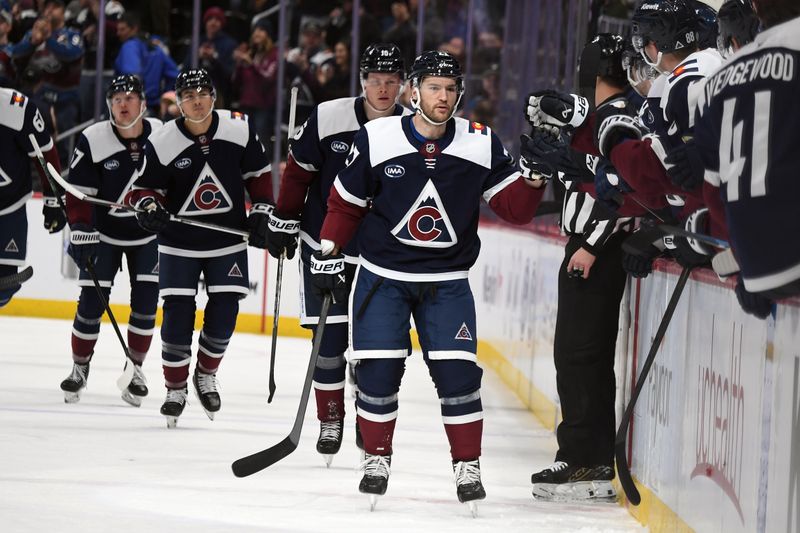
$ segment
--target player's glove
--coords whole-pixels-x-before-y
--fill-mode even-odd
[[[266,238],[266,246],[270,254],[277,259],[285,252],[287,259],[293,259],[298,243],[298,237],[300,226],[300,221],[291,219],[278,212],[273,210],[269,219]]]
[[[562,127],[577,128],[584,123],[590,113],[590,105],[587,99],[578,95],[551,90],[543,90],[530,93],[526,101],[525,112],[528,122],[536,128],[544,129],[551,133],[557,135]]]
[[[73,258],[78,267],[83,269],[88,263],[95,256],[98,243],[99,243],[99,232],[89,225],[85,224],[77,223],[71,226],[70,231],[70,241],[67,250],[68,255]]]
[[[669,251],[681,266],[691,268],[701,266],[707,266],[715,252],[711,247],[702,242],[695,239],[681,236],[674,236],[673,241],[675,247]],[[695,233],[706,233],[708,225],[708,208],[702,208],[691,213],[685,222],[684,227],[686,230]]]
[[[42,211],[44,218],[44,228],[50,233],[56,233],[62,230],[66,224],[66,218],[57,197],[53,196],[44,196],[43,208]]]
[[[345,266],[344,255],[340,253],[327,255],[323,255],[319,250],[311,256],[310,266],[312,287],[315,293],[321,298],[327,294],[331,294],[334,303],[342,302],[346,302],[349,295],[351,280],[348,279]]]
[[[665,167],[670,178],[673,184],[687,191],[693,190],[702,184],[704,179],[704,166],[698,149],[694,141],[690,141],[680,145],[668,152],[664,160]]]
[[[637,117],[633,116],[628,103],[623,99],[617,98],[603,104],[597,109],[595,123],[595,144],[600,152],[605,157],[609,157],[612,149],[623,141],[631,139],[638,140],[642,138],[643,132]]]
[[[604,160],[600,160],[596,167],[594,176],[595,194],[596,199],[604,205],[613,211],[617,211],[622,205],[622,194],[629,193],[633,191],[629,185],[617,174],[616,169]]]
[[[251,208],[247,220],[247,224],[249,232],[248,244],[254,247],[264,249],[268,247],[268,242],[267,237],[270,215],[273,209],[272,205],[265,203],[254,203]]]
[[[622,263],[624,270],[634,277],[639,278],[645,277],[651,273],[654,259],[662,254],[662,249],[658,246],[663,246],[662,232],[657,227],[643,226],[628,237],[622,244],[623,256]]]
[[[757,293],[748,292],[740,275],[739,276],[735,289],[735,293],[738,301],[742,309],[748,314],[755,316],[760,319],[766,319],[771,312],[773,303],[771,300]]]
[[[170,215],[157,199],[151,196],[146,196],[137,202],[136,206],[137,210],[135,215],[138,225],[149,232],[158,233],[165,229],[170,219]]]
[[[544,179],[549,180],[557,177],[559,171],[571,175],[575,175],[580,171],[573,160],[571,150],[565,141],[559,135],[552,135],[544,130],[534,128],[530,135],[520,135],[520,170],[525,178],[531,180]]]

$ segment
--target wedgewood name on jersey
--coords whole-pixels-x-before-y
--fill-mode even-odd
[[[706,99],[707,103],[716,95],[728,86],[734,86],[752,82],[758,79],[772,79],[778,81],[790,81],[794,80],[795,70],[794,58],[790,53],[775,51],[744,61],[735,62],[717,73],[705,86]]]

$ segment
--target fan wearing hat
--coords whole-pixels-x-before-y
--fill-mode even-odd
[[[206,70],[212,79],[217,90],[217,108],[227,107],[231,99],[231,80],[234,69],[233,53],[237,46],[236,40],[224,31],[226,23],[226,15],[220,7],[213,6],[205,10],[203,16],[204,34],[201,38],[198,53],[198,67]],[[185,66],[190,64],[191,56],[191,50],[182,64]]]

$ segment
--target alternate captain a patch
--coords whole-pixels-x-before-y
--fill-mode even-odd
[[[457,243],[457,236],[442,203],[441,198],[432,180],[429,180],[404,217],[391,232],[399,241],[410,246],[440,248],[450,247]]]
[[[468,132],[471,133],[479,133],[483,135],[488,135],[488,127],[478,122],[472,121],[469,123]]]
[[[217,213],[224,213],[229,211],[233,208],[233,203],[229,195],[208,163],[206,163],[199,175],[192,190],[178,214],[183,216],[202,215]]]

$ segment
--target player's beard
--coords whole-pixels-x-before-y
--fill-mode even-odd
[[[453,113],[453,105],[447,103],[447,111],[436,109],[441,104],[437,101],[432,104],[428,104],[424,102],[420,102],[420,106],[423,113],[430,119],[435,122],[443,122],[449,119]]]

